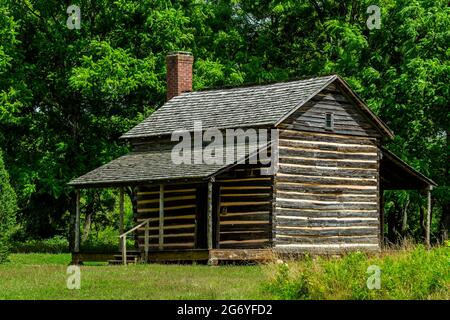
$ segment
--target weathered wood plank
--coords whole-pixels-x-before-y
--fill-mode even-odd
[[[342,121],[339,117],[335,117],[335,123],[333,126],[333,132],[340,132],[350,134],[356,134],[366,136],[379,136],[379,133],[371,128],[371,125],[364,123],[359,124],[355,121]],[[298,119],[293,120],[290,124],[284,124],[280,127],[287,128],[296,128],[300,130],[305,129],[322,131],[325,131],[325,112],[322,121],[309,116],[306,120],[304,114]],[[332,109],[328,109],[327,113],[328,112],[332,112]]]
[[[378,244],[378,236],[317,236],[302,236],[282,235],[278,235],[275,240],[277,244],[293,244],[297,243],[314,244],[321,244],[352,243],[359,243]]]
[[[349,144],[377,145],[377,139],[373,138],[361,137],[349,137],[345,135],[339,135],[331,133],[323,133],[304,131],[285,129],[280,129],[279,132],[279,138],[281,139],[285,138],[290,139],[297,139],[305,141],[324,142],[332,143]]]
[[[254,212],[242,212],[229,214],[229,213],[225,214],[221,214],[220,219],[221,222],[232,221],[236,220],[249,221],[268,221],[269,219],[270,213],[269,211],[265,212],[258,211]]]
[[[182,234],[174,238],[166,235],[164,238],[164,242],[162,247],[164,250],[164,246],[167,244],[188,243],[194,242],[195,238],[195,234],[185,235],[186,234]],[[149,247],[151,246],[150,245],[158,243],[158,249],[162,251],[161,247],[158,242],[159,238],[159,236],[150,236],[149,240],[155,240],[155,242],[151,241],[149,243]],[[139,236],[139,243],[144,243],[144,238],[143,236]]]
[[[276,235],[281,235],[314,236],[338,236],[367,235],[378,235],[378,227],[295,227],[277,226]]]
[[[293,139],[279,139],[279,145],[285,147],[299,148],[306,149],[311,149],[315,150],[319,149],[327,151],[345,152],[352,153],[368,153],[377,152],[377,147],[372,145],[357,144],[327,143],[322,143],[318,142],[301,140]]]
[[[280,146],[279,151],[280,157],[287,156],[303,157],[306,158],[321,159],[321,158],[325,159],[340,160],[338,159],[349,160],[353,159],[362,160],[369,160],[376,161],[378,157],[377,153],[359,153],[361,154],[336,151],[332,151],[317,149],[309,149],[297,147],[290,147]]]
[[[371,195],[376,194],[376,186],[359,186],[341,185],[337,186],[310,184],[312,183],[301,183],[281,182],[277,182],[278,190],[283,191],[313,192],[316,193],[338,193],[340,192],[345,193],[362,194]]]
[[[224,210],[226,209],[226,214],[233,213],[244,212],[248,212],[265,211],[270,210],[267,203],[265,203],[261,205],[245,206],[233,206],[225,207],[221,208]],[[225,213],[225,212],[222,211],[222,213]]]
[[[268,247],[270,246],[270,242],[267,238],[266,240],[259,239],[257,240],[247,240],[239,241],[235,240],[231,241],[221,241],[219,246],[223,249],[228,248],[238,249],[239,248],[263,248]]]
[[[184,205],[195,205],[196,201],[195,196],[191,199],[187,200],[177,200],[165,201],[165,207],[169,208],[174,207],[176,207]],[[158,209],[157,211],[159,212],[159,199],[156,200],[158,201],[154,201],[151,203],[143,203],[142,201],[138,201],[138,209]]]
[[[314,185],[342,186],[374,186],[376,190],[377,180],[372,178],[348,178],[328,176],[316,176],[298,175],[292,174],[278,173],[277,176],[280,182],[308,183],[312,183]]]
[[[244,185],[242,186],[222,186],[220,190],[225,191],[229,190],[229,192],[235,192],[238,190],[249,190],[253,192],[255,190],[269,190],[270,192],[271,187],[270,185],[262,186]]]
[[[179,200],[179,201],[184,200],[192,200],[196,198],[195,194],[181,196],[164,197],[164,193],[163,191],[162,194],[164,198],[164,201],[167,202]],[[152,203],[159,204],[160,198],[154,198],[156,199],[143,200],[139,201],[141,205],[142,204],[147,204]]]
[[[220,203],[221,207],[234,207],[239,206],[237,207],[248,206],[267,205],[271,203],[268,201],[244,201],[226,202],[224,201]]]
[[[178,216],[173,216],[167,217],[169,216],[164,216],[164,225],[169,225],[186,224],[194,219],[195,219],[195,215],[176,215]],[[158,226],[159,224],[159,217],[155,217],[150,220],[149,223],[150,226]],[[137,222],[140,223],[147,219],[143,218],[139,218],[138,220],[137,218]]]
[[[353,170],[358,170],[377,171],[377,165],[375,160],[368,161],[364,161],[329,159],[318,159],[298,157],[280,156],[279,159],[279,165],[286,165],[293,164],[298,166],[302,166],[306,168],[314,169],[319,168],[335,168]]]
[[[277,206],[276,211],[277,216],[282,215],[296,216],[303,217],[377,217],[378,215],[377,210],[371,210],[349,209],[340,210],[318,209],[308,209],[308,210],[301,208],[302,209],[296,208],[298,209],[292,208],[285,208]]]
[[[347,210],[351,209],[356,210],[377,210],[378,208],[376,203],[363,203],[365,204],[343,202],[340,204],[313,203],[309,202],[290,202],[277,198],[277,206],[290,209],[301,209],[308,210],[315,209],[319,210]]]
[[[304,253],[327,254],[343,254],[347,252],[356,251],[373,251],[378,252],[380,249],[378,244],[346,243],[340,244],[277,244],[275,250],[277,254],[283,256],[283,254],[287,254],[288,257],[292,257],[292,253]]]
[[[157,252],[155,251],[149,252],[148,261],[151,262],[158,262],[181,261],[207,261],[209,256],[208,250],[175,250],[171,249],[173,250]]]
[[[376,179],[377,175],[376,171],[361,170],[353,170],[337,168],[326,169],[324,168],[306,168],[293,165],[286,165],[280,162],[279,169],[279,173],[293,174],[323,177],[334,176],[334,177],[351,178],[355,178],[357,177],[367,179]]]
[[[260,240],[262,239],[268,241],[269,239],[269,232],[265,231],[244,231],[239,233],[233,232],[221,232],[220,235],[220,241],[233,241],[252,240]]]
[[[350,202],[358,201],[371,202],[376,201],[378,195],[374,194],[364,194],[350,193],[334,192],[326,193],[314,192],[310,193],[306,192],[288,191],[282,189],[277,193],[277,197],[287,199],[301,199],[305,200],[326,201],[345,202],[349,201]]]
[[[165,207],[165,211],[170,211],[174,210],[187,209],[194,208],[197,206],[194,204],[190,205],[182,205],[169,207]],[[154,213],[159,212],[159,206],[158,208],[142,209],[137,209],[138,213]]]
[[[374,132],[369,132],[361,130],[354,130],[351,128],[343,128],[342,125],[339,129],[339,130],[335,128],[333,131],[339,133],[351,136],[356,136],[371,137],[380,136],[378,133]],[[316,132],[319,131],[323,132],[327,132],[327,129],[324,128],[312,127],[296,124],[281,124],[278,128],[285,129]]]
[[[225,250],[221,249],[219,250],[215,249],[210,251],[210,257],[219,260],[232,260],[249,261],[247,260],[256,261],[268,261],[274,259],[274,255],[270,249],[263,249],[241,250]]]
[[[378,219],[353,219],[349,220],[343,219],[326,219],[321,220],[315,219],[292,219],[291,217],[281,216],[277,216],[276,223],[277,221],[277,225],[283,226],[302,227],[339,227],[362,226],[378,226],[379,224]]]
[[[248,223],[244,223],[226,224],[222,224],[221,222],[221,230],[222,232],[243,231],[264,231],[269,232],[270,230],[270,226],[267,221],[263,223],[254,224]]]
[[[195,247],[195,243],[194,242],[190,242],[188,243],[178,243],[164,244],[164,246],[163,250],[170,249],[184,249],[182,248],[188,249],[192,249]],[[159,248],[159,244],[150,244],[149,247],[150,248],[154,250],[160,249]],[[144,244],[139,244],[139,249],[140,247],[143,251]]]

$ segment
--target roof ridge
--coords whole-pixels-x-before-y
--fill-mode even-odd
[[[333,74],[331,75],[261,85],[234,87],[227,89],[214,89],[184,93],[171,99],[140,123],[121,136],[120,139],[140,139],[170,134],[174,130],[192,131],[196,121],[202,121],[202,129],[213,128],[239,128],[253,126],[263,123],[275,126],[316,95],[327,86],[336,81],[340,83],[345,90],[350,92],[350,99],[354,100],[382,133],[391,138],[392,134],[385,124],[379,119],[351,89],[339,75]]]
[[[271,82],[261,83],[249,83],[237,86],[231,86],[233,85],[218,87],[209,87],[189,92],[185,92],[176,97],[187,96],[193,94],[204,92],[236,90],[250,88],[254,88],[267,87],[292,83],[296,83],[304,81],[308,81],[318,79],[330,78],[338,75],[334,74],[328,74],[328,75],[308,77],[302,77],[290,79],[289,80],[279,81],[275,80]]]

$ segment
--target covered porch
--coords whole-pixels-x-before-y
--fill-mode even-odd
[[[76,196],[74,232],[73,263],[79,263],[83,261],[105,261],[126,263],[140,261],[144,262],[166,260],[209,261],[209,249],[213,248],[212,212],[213,208],[213,174],[223,166],[188,165],[184,164],[175,165],[171,160],[170,150],[152,152],[135,152],[121,157],[70,182],[75,189]],[[89,253],[80,251],[80,190],[91,188],[114,188],[119,189],[119,247],[116,253]],[[134,227],[128,231],[124,229],[125,205],[124,207],[125,188],[132,188],[134,196],[132,200],[137,211],[133,221]],[[126,241],[131,236],[136,243],[135,248],[127,248]]]
[[[379,187],[380,193],[380,237],[381,243],[383,246],[385,236],[384,231],[384,191],[389,190],[418,190],[427,200],[425,226],[425,235],[424,242],[428,248],[430,246],[431,224],[432,215],[431,198],[431,192],[437,184],[433,181],[413,168],[394,154],[385,148],[381,148],[380,173],[380,183]]]
[[[72,264],[78,264],[90,261],[107,261],[111,264],[126,264],[139,262],[148,263],[192,262],[207,263],[214,265],[221,261],[267,261],[272,259],[272,253],[270,249],[255,249],[219,248],[219,195],[217,183],[214,177],[202,180],[185,180],[177,182],[151,183],[142,184],[132,186],[136,193],[138,214],[134,227],[128,230],[124,229],[125,203],[125,194],[124,187],[118,186],[108,186],[112,188],[119,188],[119,246],[117,252],[85,252],[80,249],[80,189],[76,189],[76,204],[74,234],[74,249],[72,253]],[[133,248],[127,247],[127,239],[132,239],[137,245]]]
[[[237,164],[228,165],[186,164],[176,164],[172,162],[170,150],[147,152],[134,152],[117,159],[74,180],[70,183],[75,189],[76,196],[74,232],[73,263],[81,263],[85,261],[107,261],[124,264],[138,262],[176,262],[193,261],[215,263],[219,261],[238,260],[264,261],[270,259],[270,248],[220,248],[220,184],[227,183],[229,189],[253,189],[253,187],[231,187],[234,183],[216,181],[216,177],[221,177]],[[120,242],[117,252],[109,253],[100,252],[94,253],[80,251],[80,190],[92,188],[115,188],[119,190],[119,226]],[[124,227],[125,205],[125,188],[132,188],[136,211],[133,228],[126,231]],[[261,180],[265,187],[256,187],[263,192],[269,192],[271,188],[271,177],[260,178],[253,176],[250,180]],[[234,174],[238,175],[239,180],[246,171],[258,171],[260,167],[245,166],[232,174],[231,181],[236,181]],[[126,239],[131,237],[136,242],[135,248],[126,247]],[[242,227],[238,228],[236,234],[242,231]]]

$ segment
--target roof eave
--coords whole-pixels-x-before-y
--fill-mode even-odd
[[[139,139],[145,139],[154,138],[171,135],[171,131],[166,133],[160,134],[151,134],[127,136],[127,134],[122,135],[119,139],[121,139],[127,141]],[[238,127],[232,126],[219,127],[214,128],[219,130],[234,129],[252,127],[273,127],[275,123],[271,122],[262,122],[260,123],[254,123]],[[194,132],[194,130],[185,130],[190,133]],[[204,128],[205,131],[209,128]]]
[[[72,181],[66,184],[76,189],[114,188],[121,187],[125,187],[145,185],[156,183],[162,183],[166,184],[177,183],[184,183],[201,182],[205,180],[205,176],[200,176],[196,177],[183,178],[163,179],[152,179],[154,180],[148,179],[137,180],[119,181],[108,181],[86,182],[79,182],[79,183]]]

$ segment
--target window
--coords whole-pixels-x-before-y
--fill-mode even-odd
[[[326,113],[325,126],[325,128],[329,130],[333,130],[334,122],[334,118],[332,113]]]

